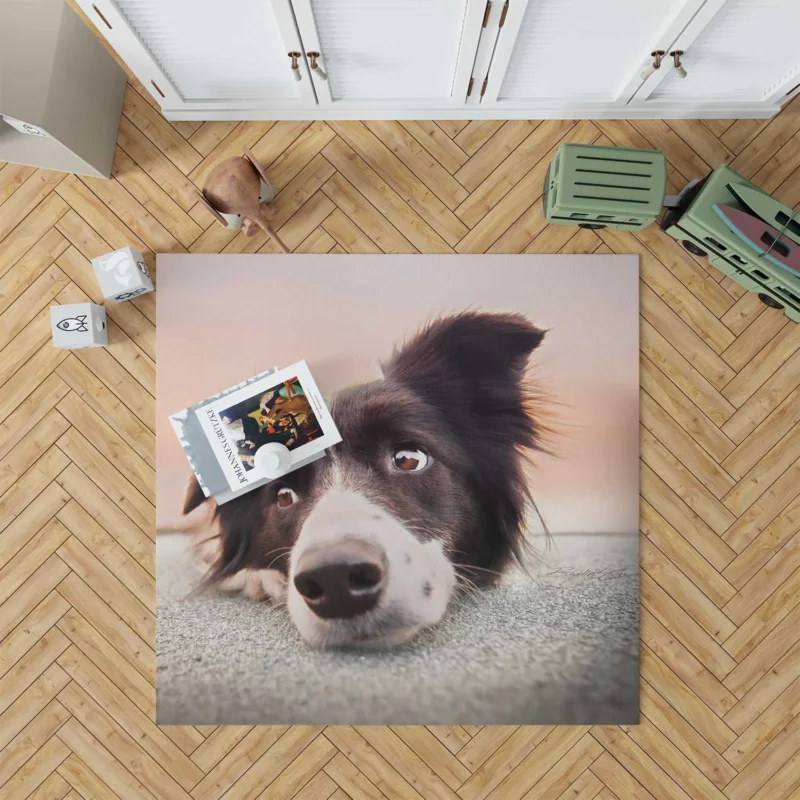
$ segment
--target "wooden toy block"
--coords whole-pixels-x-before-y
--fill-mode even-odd
[[[95,258],[92,262],[99,285],[105,299],[120,302],[125,301],[154,290],[154,286],[144,259],[140,253],[131,247],[127,247]]]
[[[90,347],[99,347],[108,345],[108,335],[105,309],[101,306],[88,302],[68,305],[56,305],[50,307],[53,347],[67,349],[76,349]]]

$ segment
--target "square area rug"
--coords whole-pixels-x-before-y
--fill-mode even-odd
[[[637,724],[639,715],[639,376],[638,257],[611,255],[508,256],[226,255],[159,255],[157,323],[157,719],[161,724]],[[219,507],[190,493],[190,515],[182,514],[192,471],[168,418],[172,414],[273,367],[281,368],[305,360],[343,438],[322,459]],[[375,574],[323,572],[318,584],[305,580],[304,564],[325,549],[356,546],[380,566]],[[375,594],[370,606],[319,605],[340,590]]]

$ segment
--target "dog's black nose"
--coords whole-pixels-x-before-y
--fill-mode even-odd
[[[308,550],[301,555],[295,568],[294,585],[312,611],[322,618],[349,618],[369,611],[376,606],[383,591],[386,568],[386,559],[381,549],[367,542],[349,539],[337,543]]]

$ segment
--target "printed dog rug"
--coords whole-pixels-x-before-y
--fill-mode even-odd
[[[164,255],[158,257],[157,721],[162,724],[637,724],[638,720],[639,335],[637,256],[538,256]],[[195,472],[169,417],[252,380],[256,388],[212,401],[214,427],[242,482],[269,436],[293,449],[317,448],[289,473],[253,483],[244,494],[214,493]]]

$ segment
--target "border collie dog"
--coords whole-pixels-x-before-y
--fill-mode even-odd
[[[529,359],[546,335],[521,315],[469,311],[433,320],[382,364],[383,379],[341,390],[331,401],[329,408],[343,438],[324,458],[221,506],[205,498],[193,478],[184,503],[184,530],[204,531],[196,537],[197,547],[208,568],[207,583],[219,589],[286,604],[293,623],[311,647],[390,647],[410,640],[417,632],[440,621],[458,582],[481,588],[492,584],[525,547],[525,518],[531,499],[524,467],[527,454],[541,448],[542,424],[525,380]]]

